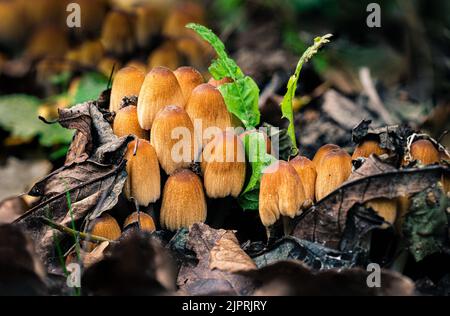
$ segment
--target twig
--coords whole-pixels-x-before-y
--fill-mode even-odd
[[[79,232],[75,230],[60,224],[43,216],[41,216],[37,218],[45,224],[64,233],[77,237],[77,236],[84,240],[88,240],[92,242],[97,243],[106,242],[104,241],[112,242],[112,241],[106,238],[81,232]]]
[[[373,110],[375,110],[381,117],[384,120],[385,124],[390,125],[394,124],[392,117],[385,107],[378,94],[372,80],[369,68],[364,67],[359,70],[359,77],[364,90],[368,97],[372,106]]]

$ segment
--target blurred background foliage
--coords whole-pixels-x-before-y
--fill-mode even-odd
[[[156,65],[164,65],[170,68],[186,65],[195,66],[205,74],[213,54],[205,44],[182,27],[188,22],[207,24],[215,30],[244,71],[255,78],[263,92],[268,89],[277,77],[278,82],[272,90],[272,98],[283,94],[287,79],[294,69],[297,59],[316,36],[328,33],[334,33],[333,42],[304,69],[298,90],[297,109],[300,113],[299,124],[312,113],[322,115],[323,110],[314,108],[322,103],[324,91],[334,89],[356,103],[364,89],[361,83],[361,67],[367,67],[386,108],[393,113],[395,123],[408,122],[417,127],[426,127],[436,138],[449,127],[450,45],[450,5],[449,1],[401,0],[376,1],[381,5],[381,28],[370,28],[366,25],[368,1],[320,0],[204,0],[200,1],[154,0],[79,0],[82,12],[82,29],[70,29],[65,25],[67,0],[0,0],[0,113],[1,161],[12,155],[21,158],[36,157],[53,160],[56,166],[64,155],[73,134],[55,125],[48,125],[38,119],[39,115],[50,121],[56,118],[58,109],[96,98],[107,86],[114,64],[116,69],[128,64],[147,70]],[[265,111],[261,103],[263,116],[268,122],[283,124],[275,119],[276,110]]]

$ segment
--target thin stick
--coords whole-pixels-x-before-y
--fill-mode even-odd
[[[81,239],[86,240],[88,240],[92,242],[97,243],[106,242],[104,241],[112,242],[112,241],[106,238],[81,232],[79,232],[75,230],[65,226],[57,223],[45,217],[42,216],[38,218],[45,224],[64,233],[77,237],[78,235]]]

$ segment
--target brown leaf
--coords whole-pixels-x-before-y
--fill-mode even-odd
[[[324,198],[311,208],[303,213],[297,220],[298,222],[294,230],[293,235],[298,238],[321,243],[326,246],[337,249],[343,232],[345,229],[345,224],[347,217],[347,212],[357,203],[362,203],[377,198],[387,198],[391,199],[402,196],[419,192],[429,187],[440,180],[444,168],[439,166],[432,166],[420,169],[413,169],[393,170],[378,158],[374,156],[370,156],[356,172],[358,174],[350,176],[355,180],[347,182]]]
[[[86,270],[82,277],[82,288],[87,291],[87,294],[98,295],[164,295],[171,294],[175,289],[176,271],[172,259],[159,242],[153,239],[149,233],[135,231],[126,235],[108,251],[103,260],[95,263]]]
[[[303,295],[314,296],[371,295],[383,295],[408,296],[414,294],[414,283],[409,279],[397,273],[385,270],[381,270],[380,281],[380,287],[369,287],[367,281],[370,273],[360,268],[345,269],[339,270],[334,269],[318,271],[318,272],[311,270],[304,265],[297,261],[279,261],[256,270],[244,272],[240,274],[250,277],[255,283],[259,285],[254,294],[256,296],[284,296],[288,295],[295,296]]]
[[[210,269],[218,269],[225,272],[231,272],[251,270],[256,268],[256,265],[250,257],[242,250],[236,237],[232,231],[227,231],[216,243],[212,249],[210,255]]]
[[[95,102],[86,102],[67,109],[60,109],[58,122],[65,128],[77,130],[67,155],[65,164],[68,165],[74,162],[82,162],[89,158],[106,163],[113,163],[116,158],[115,153],[122,143],[117,142],[117,137],[112,133],[112,129],[108,121],[105,119],[103,114]]]
[[[187,247],[195,252],[198,260],[197,264],[185,262],[180,269],[177,282],[181,291],[191,295],[208,295],[217,294],[240,295],[247,295],[253,291],[253,285],[247,277],[231,273],[230,271],[236,271],[240,269],[249,270],[255,267],[254,263],[238,245],[237,240],[232,231],[227,231],[222,229],[216,230],[203,223],[193,224],[190,229],[187,242]],[[235,263],[232,262],[234,256]]]
[[[101,243],[97,246],[91,252],[85,253],[82,257],[84,267],[87,268],[100,261],[104,258],[104,253],[106,249],[106,248],[111,244],[107,241]]]
[[[83,135],[89,134],[90,143],[85,145],[91,148],[89,160],[77,159],[53,172],[37,183],[30,191],[30,195],[41,197],[43,201],[15,221],[27,228],[32,238],[36,241],[38,253],[44,262],[51,258],[49,265],[50,269],[59,262],[53,252],[54,248],[54,240],[62,237],[61,233],[46,226],[35,218],[43,216],[50,217],[59,224],[66,226],[71,226],[72,222],[80,223],[84,220],[91,220],[97,217],[103,212],[109,210],[116,204],[126,179],[125,163],[124,156],[128,142],[132,140],[132,136],[119,138],[114,135],[110,126],[93,103],[88,102],[73,107],[69,110],[63,111],[61,121],[68,127],[77,127]],[[73,209],[69,213],[69,203]],[[87,127],[93,129],[88,132]]]

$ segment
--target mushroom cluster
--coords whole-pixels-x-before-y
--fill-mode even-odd
[[[206,197],[212,198],[237,197],[243,189],[246,175],[245,151],[241,139],[227,128],[232,127],[232,115],[228,112],[223,98],[217,87],[221,83],[214,80],[207,84],[202,74],[192,67],[179,67],[174,71],[159,65],[146,74],[139,68],[130,66],[120,69],[116,74],[112,85],[110,103],[110,111],[115,113],[113,129],[116,136],[135,135],[135,140],[129,143],[126,157],[128,177],[124,189],[124,196],[145,208],[161,198],[160,221],[161,227],[173,230],[206,220],[207,210]],[[193,171],[193,165],[196,161],[200,163],[201,175]],[[137,101],[133,104],[122,100],[133,100],[137,95]],[[195,123],[200,122],[202,127],[194,129]],[[161,179],[165,180],[162,186]]]
[[[160,200],[159,224],[161,228],[173,231],[207,219],[207,199],[237,198],[243,190],[249,170],[243,141],[245,136],[252,133],[260,133],[264,135],[266,154],[273,152],[270,138],[262,131],[246,130],[238,134],[233,116],[228,110],[218,87],[228,81],[211,80],[206,84],[201,73],[191,67],[181,67],[173,71],[165,67],[157,66],[146,74],[136,67],[125,67],[118,71],[113,82],[110,101],[110,111],[114,113],[113,131],[119,137],[134,135],[136,139],[129,144],[126,156],[128,176],[124,188],[124,196],[144,208]],[[264,169],[260,180],[259,201],[259,215],[262,225],[269,227],[282,220],[286,234],[290,234],[288,222],[315,203],[325,198],[347,181],[352,173],[353,161],[373,155],[381,156],[390,154],[389,150],[381,147],[378,137],[369,137],[358,143],[351,156],[345,149],[333,144],[327,144],[318,149],[312,160],[300,155],[287,161],[277,160]],[[399,222],[408,208],[408,197],[394,199],[380,198],[365,202],[365,207],[374,210],[385,222],[384,227],[389,227]],[[415,160],[424,165],[440,162],[440,153],[435,144],[426,139],[417,139],[411,143],[403,157],[403,166]],[[154,230],[156,226],[151,215],[138,211],[130,215],[125,224],[136,223],[143,229]],[[108,230],[101,236],[118,238],[118,224],[114,224],[112,231]],[[98,219],[98,226],[111,217]],[[202,122],[200,128],[195,128],[198,122]]]

